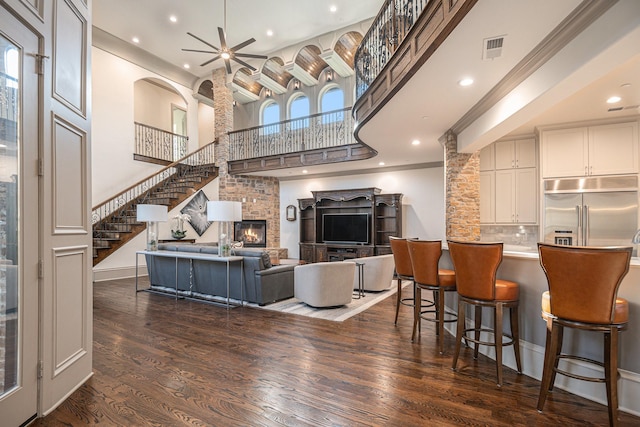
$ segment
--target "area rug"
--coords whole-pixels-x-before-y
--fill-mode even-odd
[[[364,292],[364,297],[357,299],[352,299],[351,303],[344,306],[333,308],[317,308],[311,307],[295,298],[292,298],[263,306],[259,306],[255,304],[247,304],[248,306],[262,309],[299,315],[326,320],[341,322],[357,314],[362,312],[390,296],[395,294],[397,290],[397,283],[394,279],[388,289],[380,292]],[[407,281],[403,281],[402,288],[408,285],[412,282]]]

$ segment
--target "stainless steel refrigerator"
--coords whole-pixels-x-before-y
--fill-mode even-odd
[[[609,177],[592,177],[545,180],[544,185],[545,194],[544,217],[544,241],[548,243],[585,246],[632,246],[631,241],[638,228],[638,188],[636,176],[613,176]]]

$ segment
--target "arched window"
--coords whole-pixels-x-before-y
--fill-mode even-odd
[[[344,92],[339,86],[332,86],[321,94],[320,105],[320,110],[323,114],[332,111],[344,109]],[[341,111],[331,114],[323,115],[322,123],[329,123],[344,120],[344,113]]]
[[[263,134],[271,134],[279,132],[278,125],[276,125],[280,120],[280,109],[278,104],[274,101],[269,101],[263,105],[260,120],[263,127]]]
[[[310,113],[309,99],[305,94],[300,94],[296,96],[291,98],[289,105],[289,119],[295,119],[308,118],[303,120],[295,120],[291,122],[291,129],[298,129],[310,126],[309,123],[308,117]]]

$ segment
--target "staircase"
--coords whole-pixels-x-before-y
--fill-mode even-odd
[[[177,161],[172,163],[159,171],[135,184],[108,200],[93,208],[92,214],[93,230],[93,265],[98,264],[137,235],[145,230],[147,224],[136,220],[137,204],[149,204],[166,205],[170,211],[218,176],[218,168],[214,165],[213,154],[213,142]]]

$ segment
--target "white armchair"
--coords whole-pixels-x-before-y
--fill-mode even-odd
[[[294,297],[312,307],[330,307],[348,304],[352,301],[353,286],[355,274],[355,263],[351,262],[324,262],[320,263],[308,264],[296,266],[294,270]]]
[[[392,254],[353,259],[345,262],[363,263],[363,290],[376,292],[380,291],[387,290],[393,285],[393,279],[395,266],[395,262]],[[356,271],[353,283],[353,288],[358,289],[360,276]]]

